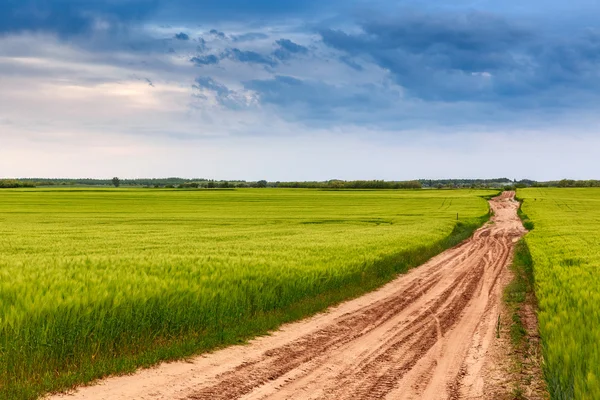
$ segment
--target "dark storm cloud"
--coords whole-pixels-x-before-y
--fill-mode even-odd
[[[370,98],[352,95],[350,91],[336,89],[332,86],[321,82],[308,81],[289,76],[277,75],[273,79],[261,80],[254,80],[245,82],[245,88],[259,92],[262,101],[280,106],[289,106],[300,103],[313,105],[317,108],[321,108],[324,104],[340,106],[350,106],[358,102],[363,101],[369,102]]]
[[[217,56],[213,55],[208,55],[204,56],[197,56],[190,59],[191,62],[197,66],[214,65],[219,63],[219,59]]]
[[[188,41],[190,38],[188,37],[190,36],[185,33],[182,32],[180,33],[175,34],[174,38],[178,40]]]
[[[86,33],[93,29],[99,20],[123,27],[132,23],[152,19],[167,22],[193,23],[213,21],[212,22],[235,20],[245,16],[250,17],[270,18],[285,15],[296,16],[331,7],[339,1],[323,2],[315,0],[292,1],[266,0],[138,0],[1,0],[0,5],[0,33],[30,31],[40,31],[55,32],[64,36]]]
[[[275,60],[269,57],[253,51],[246,51],[236,48],[226,50],[223,56],[239,62],[253,64],[260,64],[269,66],[273,67],[277,64]]]
[[[351,56],[343,56],[339,58],[340,61],[348,66],[353,69],[360,72],[364,70],[364,68],[350,57]]]
[[[257,20],[283,16],[292,16],[296,17],[310,15],[318,11],[337,10],[346,4],[356,2],[352,0],[331,0],[327,1],[317,0],[288,1],[276,0],[205,0],[201,1],[193,0],[160,0],[160,6],[161,14],[177,20],[198,20],[209,21],[239,19],[243,17],[251,17]]]
[[[214,36],[221,39],[225,39],[226,37],[225,33],[222,32],[215,29],[211,29],[209,33]]]
[[[208,48],[207,44],[204,38],[198,38],[198,43],[196,49],[197,52],[201,53],[207,50]]]
[[[365,123],[373,119],[373,114],[380,116],[394,106],[398,98],[397,93],[393,93],[385,87],[370,85],[350,85],[338,86],[315,80],[299,79],[295,77],[281,75],[277,75],[271,79],[244,81],[244,87],[258,94],[261,103],[271,105],[282,111],[282,115],[289,119],[303,121],[320,121],[320,123],[335,121],[342,117],[346,122]]]
[[[158,0],[125,0],[121,1],[107,0],[3,0],[0,4],[0,33],[30,31],[46,31],[55,32],[61,35],[81,34],[89,31],[100,21],[116,25],[138,21],[146,19],[158,5]]]
[[[307,54],[309,49],[288,39],[281,39],[275,42],[279,47],[273,53],[274,57],[280,60],[289,60],[293,55],[302,54]]]
[[[207,89],[214,92],[219,96],[228,96],[231,92],[226,86],[222,84],[217,82],[213,79],[209,77],[199,77],[195,79],[195,84],[193,87],[197,89]]]
[[[268,35],[260,32],[250,32],[245,34],[237,35],[233,36],[232,39],[234,42],[245,42],[258,40],[265,39],[269,37]]]
[[[292,41],[288,39],[281,39],[276,42],[276,44],[280,46],[280,48],[286,51],[292,53],[296,53],[305,54],[309,51],[308,50],[307,48]]]
[[[331,47],[345,52],[344,61],[359,60],[373,62],[390,72],[399,85],[407,89],[410,95],[427,100],[456,101],[485,101],[500,102],[507,105],[514,100],[519,107],[560,106],[573,100],[563,96],[575,95],[580,91],[594,91],[600,88],[600,41],[598,33],[590,32],[584,35],[562,37],[527,29],[501,18],[481,13],[458,15],[413,15],[392,19],[375,19],[361,22],[363,33],[349,33],[339,30],[324,29],[320,32],[324,43]]]
[[[247,105],[243,96],[239,95],[236,91],[229,88],[225,85],[207,76],[195,78],[195,84],[191,87],[200,93],[194,93],[194,96],[202,99],[206,99],[206,95],[202,94],[206,91],[212,93],[219,104],[229,109],[234,110],[240,109]]]

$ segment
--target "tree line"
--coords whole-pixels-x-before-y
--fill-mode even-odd
[[[235,180],[216,180],[201,178],[189,179],[173,177],[167,178],[132,179],[122,179],[114,176],[112,179],[94,179],[84,178],[80,179],[42,178],[0,179],[0,188],[27,188],[49,186],[59,186],[128,187],[188,189],[221,189],[244,188],[298,188],[332,190],[345,189],[447,189],[478,188],[511,189],[529,187],[600,187],[600,180],[577,180],[565,179],[558,181],[552,181],[540,182],[528,179],[512,180],[507,178],[485,179],[440,179],[434,180],[426,179],[403,181],[367,180],[356,180],[348,181],[336,179],[325,181],[298,181],[270,182],[266,180],[253,181]]]
[[[373,180],[356,180],[352,181],[336,180],[328,180],[330,181],[316,182],[318,181],[308,182],[276,182],[268,186],[283,188],[303,188],[326,189],[421,189],[423,185],[418,181],[395,181]]]
[[[598,180],[573,180],[563,179],[557,183],[558,188],[559,187],[600,187],[600,181]]]

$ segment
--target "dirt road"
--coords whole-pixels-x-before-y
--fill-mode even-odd
[[[496,364],[493,349],[501,305],[502,289],[508,278],[507,265],[511,259],[514,244],[525,232],[517,216],[518,203],[513,200],[514,193],[506,193],[490,202],[495,214],[491,223],[478,230],[472,238],[438,256],[374,292],[331,309],[327,312],[303,321],[287,325],[273,335],[254,340],[249,345],[232,347],[186,362],[171,363],[130,376],[111,378],[70,395],[56,396],[51,399],[125,400],[138,399],[369,399],[488,399],[492,397]]]

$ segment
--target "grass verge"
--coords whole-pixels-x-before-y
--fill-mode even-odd
[[[544,399],[548,398],[544,381],[542,377],[542,367],[541,344],[538,331],[537,316],[537,300],[535,294],[535,286],[534,267],[529,248],[525,240],[521,239],[515,247],[514,259],[511,267],[514,277],[505,290],[504,298],[508,308],[511,321],[509,333],[513,350],[513,357],[515,380],[511,395],[513,399]],[[519,207],[518,214],[526,228],[531,231],[534,227],[532,223]]]

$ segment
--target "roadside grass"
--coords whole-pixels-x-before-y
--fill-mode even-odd
[[[530,359],[536,354],[536,349],[531,348],[539,345],[531,342],[530,337],[523,320],[525,307],[529,306],[530,310],[535,310],[535,301],[532,262],[527,244],[522,240],[517,243],[515,250],[514,260],[511,266],[514,275],[513,279],[505,289],[504,298],[509,310],[511,320],[510,325],[510,341],[513,348],[513,359],[516,381],[512,390],[513,399],[527,399],[524,395],[524,388],[531,384],[533,379],[530,364],[538,361]]]
[[[525,240],[521,238],[515,247],[513,260],[511,267],[513,274],[513,279],[505,289],[504,298],[509,310],[511,320],[510,325],[510,339],[513,350],[513,363],[516,380],[512,389],[512,398],[516,400],[527,399],[526,390],[535,392],[535,398],[546,398],[546,391],[542,381],[541,360],[541,345],[538,339],[538,329],[535,316],[537,309],[537,300],[535,294],[535,286],[534,267],[529,248]],[[534,229],[534,225],[519,206],[518,214],[528,232]],[[516,198],[522,205],[522,199]],[[525,323],[524,319],[528,319],[528,324]],[[534,382],[536,387],[531,387]]]

